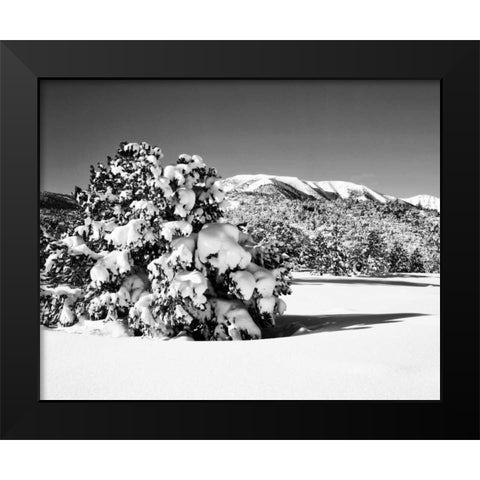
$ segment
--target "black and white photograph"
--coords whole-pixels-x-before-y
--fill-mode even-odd
[[[47,400],[440,400],[440,82],[436,80],[345,80],[43,79],[39,87],[40,202],[40,399]]]

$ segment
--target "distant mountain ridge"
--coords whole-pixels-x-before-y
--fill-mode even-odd
[[[401,198],[380,193],[364,185],[343,181],[320,181],[302,180],[296,177],[260,174],[246,175],[238,175],[221,180],[223,190],[227,193],[258,193],[269,194],[280,193],[288,198],[301,199],[317,199],[334,200],[339,199],[346,200],[353,197],[361,201],[371,201],[382,204],[394,201],[404,202],[419,208],[440,211],[440,198],[428,195],[419,195],[408,198]]]
[[[40,193],[40,208],[48,208],[66,210],[75,210],[79,208],[79,206],[72,195],[44,191]]]
[[[429,195],[424,194],[402,199],[411,204],[424,209],[435,210],[440,212],[440,198]]]

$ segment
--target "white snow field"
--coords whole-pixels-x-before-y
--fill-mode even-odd
[[[91,322],[63,329],[41,329],[41,398],[45,400],[70,399],[135,399],[140,400],[163,399],[260,399],[291,400],[295,399],[436,400],[440,399],[440,276],[427,274],[404,274],[385,278],[347,277],[317,277],[297,272],[294,276],[293,295],[285,297],[288,312],[279,319],[275,328],[263,331],[263,340],[223,342],[193,342],[180,338],[167,341],[125,336],[124,330],[110,321],[104,329],[101,322]]]

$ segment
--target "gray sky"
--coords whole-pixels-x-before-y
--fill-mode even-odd
[[[180,153],[200,154],[208,165],[217,168],[223,178],[242,173],[261,173],[296,176],[308,180],[346,180],[364,184],[383,193],[403,197],[425,193],[440,196],[440,85],[435,81],[222,80],[42,80],[40,94],[41,190],[69,193],[77,185],[84,187],[88,183],[89,165],[105,161],[108,154],[113,156],[120,141],[145,141],[161,147],[165,155],[164,163],[174,163]]]

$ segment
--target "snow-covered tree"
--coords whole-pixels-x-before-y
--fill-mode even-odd
[[[369,274],[376,275],[386,273],[388,270],[387,247],[386,243],[382,235],[377,230],[373,230],[369,232],[367,239],[367,244],[365,252],[365,267],[364,271]]]
[[[181,155],[175,165],[162,165],[163,154],[160,148],[144,143],[121,143],[114,158],[108,158],[107,165],[99,164],[91,168],[89,188],[77,192],[77,200],[83,208],[84,222],[70,234],[48,244],[44,271],[41,308],[41,320],[45,325],[72,324],[82,317],[106,321],[125,320],[136,335],[172,337],[182,332],[188,338],[203,340],[220,340],[261,338],[261,326],[273,324],[275,315],[284,313],[285,305],[279,296],[289,293],[289,271],[283,265],[284,257],[271,245],[258,246],[250,236],[235,226],[221,221],[225,202],[215,169],[207,167],[200,156]]]
[[[409,258],[408,253],[404,247],[402,246],[400,242],[396,241],[393,246],[389,253],[388,259],[389,265],[389,272],[396,273],[403,273],[409,271]]]
[[[320,241],[316,244],[321,245],[322,249],[319,256],[319,264],[321,268],[320,273],[330,272],[335,276],[347,275],[351,274],[348,255],[348,250],[345,246],[345,240],[343,232],[339,225],[335,223],[331,229],[320,229],[317,238]],[[323,236],[323,240],[321,240],[321,236]]]
[[[316,235],[311,242],[313,256],[311,264],[312,266],[312,270],[321,275],[328,273],[335,269],[335,263],[332,264],[331,260],[331,256],[329,254],[329,249],[327,239],[321,231],[318,231]]]
[[[423,259],[420,251],[417,247],[412,253],[409,260],[409,271],[413,273],[421,273],[425,272],[425,269]]]

